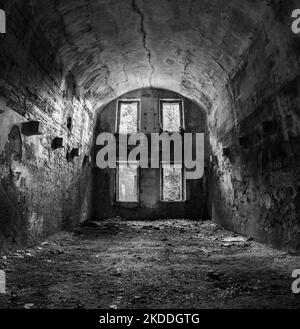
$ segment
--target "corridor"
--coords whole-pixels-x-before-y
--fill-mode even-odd
[[[300,308],[297,279],[300,271],[300,0],[0,0],[0,309],[85,308],[135,309],[155,308]]]

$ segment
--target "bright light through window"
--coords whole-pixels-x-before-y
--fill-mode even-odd
[[[163,131],[170,132],[179,132],[182,127],[181,101],[177,101],[179,102],[174,101],[170,102],[166,101],[162,101],[161,105],[162,117],[162,125]]]
[[[119,101],[118,118],[118,132],[121,133],[127,134],[134,133],[138,131],[139,109],[139,102],[137,101],[121,101],[120,103]]]
[[[137,202],[138,200],[138,166],[133,164],[119,164],[118,167],[117,187],[118,189],[118,201],[123,202]]]
[[[163,165],[162,168],[162,200],[171,202],[182,201],[184,200],[183,187],[183,185],[182,166],[178,165]]]

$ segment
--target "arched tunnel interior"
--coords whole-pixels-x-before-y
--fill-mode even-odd
[[[229,1],[215,0],[42,0],[0,0],[0,6],[6,14],[6,33],[0,34],[0,248],[3,252],[33,246],[61,231],[71,230],[89,221],[104,221],[110,218],[151,221],[181,218],[193,221],[213,221],[216,225],[269,247],[293,254],[300,253],[300,80],[299,76],[300,52],[299,34],[292,33],[292,11],[300,5],[298,0],[233,0]],[[122,168],[98,169],[96,137],[103,132],[114,133],[122,128],[122,105],[137,109],[138,131],[147,134],[161,132],[161,108],[174,103],[180,110],[179,126],[186,132],[204,134],[204,171],[200,180],[185,180],[179,169],[181,195],[173,202],[162,201],[163,179],[167,180],[167,170],[145,169],[127,172],[129,182],[122,184]],[[121,202],[132,192],[132,202]],[[138,188],[130,190],[133,180]]]

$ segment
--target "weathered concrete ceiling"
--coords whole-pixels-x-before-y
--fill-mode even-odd
[[[229,75],[240,61],[251,42],[252,37],[260,27],[266,4],[264,0],[84,0],[33,0],[25,5],[33,12],[35,19],[41,26],[64,61],[65,67],[73,72],[81,93],[86,97],[95,100],[102,104],[130,90],[151,86],[173,90],[198,101],[208,107],[213,103],[219,86],[224,84]]]

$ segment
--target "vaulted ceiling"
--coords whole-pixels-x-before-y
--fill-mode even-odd
[[[22,5],[22,12],[30,12],[34,20],[46,33],[54,48],[63,60],[66,68],[73,73],[81,94],[102,104],[128,91],[143,87],[156,87],[170,89],[196,100],[209,108],[216,97],[219,87],[225,83],[228,76],[242,59],[261,24],[267,3],[262,0],[92,0],[31,0]],[[17,1],[10,1],[11,5]]]

